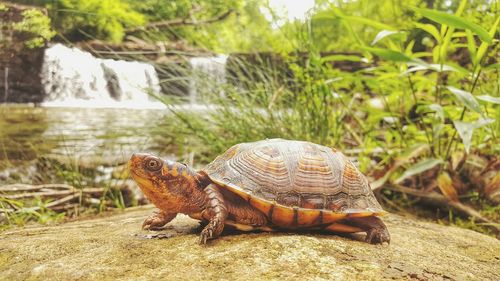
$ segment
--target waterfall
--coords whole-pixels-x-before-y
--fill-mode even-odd
[[[46,50],[42,67],[41,79],[46,95],[43,105],[47,106],[106,107],[163,108],[162,104],[147,93],[160,93],[159,79],[153,66],[147,63],[118,60],[96,58],[89,53],[75,48],[69,48],[61,44],[56,44]]]
[[[189,60],[192,70],[192,75],[189,82],[189,95],[191,104],[196,104],[200,102],[199,98],[205,94],[210,94],[217,93],[221,95],[223,94],[223,90],[221,86],[226,83],[226,67],[227,55],[219,55],[214,57],[194,57]]]

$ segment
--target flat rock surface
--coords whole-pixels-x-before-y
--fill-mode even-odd
[[[391,245],[370,245],[360,241],[362,236],[343,237],[321,233],[226,233],[219,239],[205,246],[198,245],[198,223],[190,218],[180,215],[160,232],[149,232],[140,230],[143,219],[154,209],[148,206],[128,210],[108,216],[51,226],[16,228],[0,233],[0,280],[9,280],[203,280],[394,280],[499,280],[500,266],[500,240],[468,230],[425,222],[394,215],[384,217],[392,237]]]

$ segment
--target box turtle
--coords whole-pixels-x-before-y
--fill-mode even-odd
[[[318,229],[335,233],[345,233],[366,232],[366,241],[370,243],[389,243],[390,237],[385,225],[377,216],[385,213],[374,196],[367,180],[349,160],[346,156],[337,150],[309,142],[278,139],[271,139],[248,143],[242,143],[233,146],[200,171],[196,171],[184,164],[161,159],[148,154],[134,154],[129,161],[132,176],[146,196],[159,209],[144,221],[143,228],[154,230],[162,227],[173,219],[179,212],[207,223],[200,235],[200,244],[219,236],[225,226],[230,226],[243,231],[258,230],[268,231],[302,229]]]

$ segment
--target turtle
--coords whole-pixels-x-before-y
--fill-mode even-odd
[[[201,170],[197,171],[182,163],[165,160],[150,154],[142,153],[134,153],[129,161],[131,175],[150,202],[159,208],[143,222],[143,230],[158,230],[175,218],[179,212],[206,223],[200,234],[200,243],[205,244],[211,239],[216,239],[227,225],[242,231],[287,231],[315,229],[333,233],[347,233],[366,232],[365,241],[372,244],[390,243],[390,236],[387,228],[379,216],[386,214],[376,199],[366,178],[346,156],[336,149],[309,142],[283,139],[268,139],[260,141],[243,143],[234,145]]]

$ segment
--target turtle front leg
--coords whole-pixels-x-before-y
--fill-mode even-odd
[[[171,221],[176,217],[177,213],[168,213],[161,210],[155,210],[149,217],[144,220],[142,227],[142,229],[147,230],[158,230]]]
[[[225,221],[227,217],[228,213],[227,208],[225,204],[223,195],[214,184],[210,184],[204,190],[206,194],[206,204],[205,213],[208,218],[209,222],[207,226],[202,230],[200,237],[200,244],[206,244],[207,240],[216,238],[220,235],[224,228]]]

